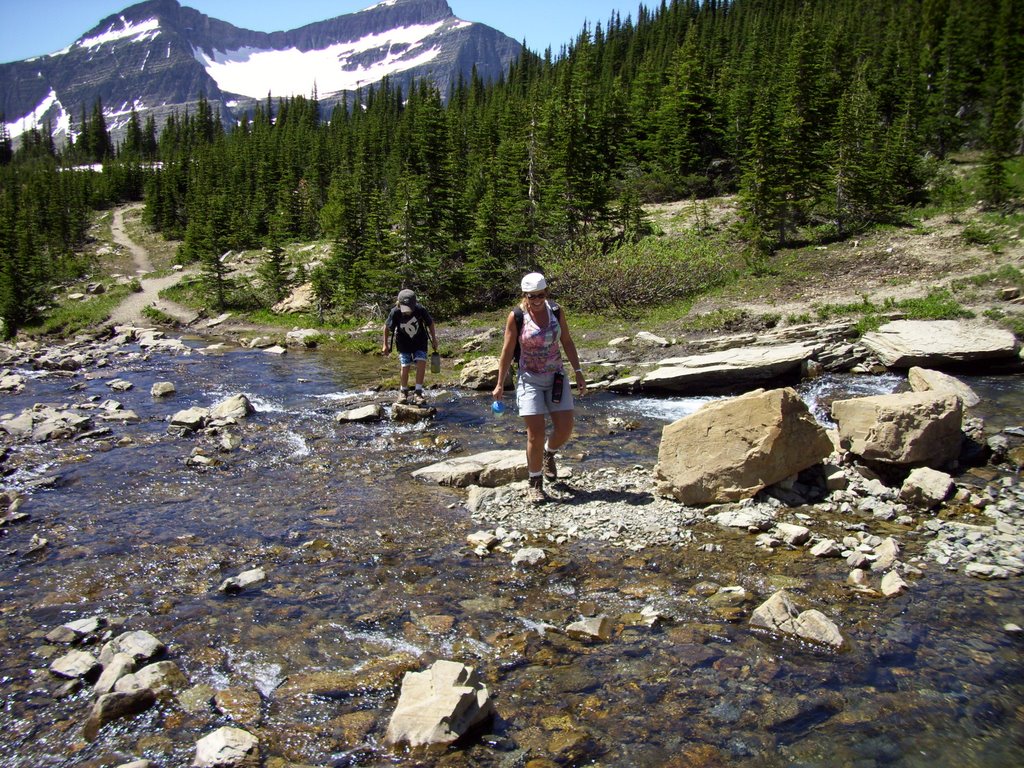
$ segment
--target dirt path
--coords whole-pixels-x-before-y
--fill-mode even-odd
[[[159,298],[159,292],[174,285],[191,271],[183,271],[160,277],[148,278],[144,276],[154,270],[148,252],[128,235],[124,226],[124,214],[141,206],[137,205],[120,207],[115,210],[111,227],[113,240],[131,254],[142,290],[127,297],[111,314],[110,321],[115,325],[136,325],[149,323],[142,311],[148,306],[152,306],[184,325],[194,322],[196,315],[195,311],[171,301]]]

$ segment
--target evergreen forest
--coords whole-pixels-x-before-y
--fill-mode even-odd
[[[201,264],[210,306],[222,309],[253,298],[236,292],[221,258],[226,251],[257,250],[264,254],[268,307],[298,281],[311,281],[321,316],[356,316],[362,307],[387,305],[401,286],[416,289],[439,318],[496,306],[517,293],[520,273],[541,268],[584,309],[617,309],[630,274],[636,301],[659,301],[706,289],[728,269],[769,270],[774,252],[791,245],[839,240],[880,224],[900,224],[912,209],[948,185],[947,159],[970,150],[984,163],[984,205],[1003,211],[1016,199],[1005,170],[1024,144],[1024,0],[666,0],[585,28],[558,52],[524,52],[503,81],[487,84],[472,76],[442,94],[425,81],[406,92],[387,80],[325,114],[316,97],[267,98],[253,113],[230,127],[207,102],[158,126],[134,114],[122,140],[112,141],[99,103],[76,121],[74,141],[58,147],[46,127],[23,135],[18,145],[0,131],[0,313],[8,336],[46,311],[53,288],[90,270],[82,250],[94,212],[128,201],[144,201],[146,224],[180,244],[181,261]],[[742,220],[726,246],[694,238],[664,245],[646,222],[644,204],[735,194]],[[282,250],[291,243],[329,241],[330,256],[307,271],[289,268]]]

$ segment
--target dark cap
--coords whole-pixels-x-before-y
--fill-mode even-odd
[[[397,300],[400,305],[412,306],[416,305],[417,301],[415,292],[409,289],[403,289],[398,294]]]

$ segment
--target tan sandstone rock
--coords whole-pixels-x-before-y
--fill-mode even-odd
[[[983,360],[1010,359],[1017,355],[1020,346],[1011,332],[988,324],[953,320],[924,321],[920,320],[899,320],[884,324],[875,332],[865,333],[860,342],[877,355],[885,366],[900,368],[915,366],[939,366],[946,364]]]
[[[842,448],[869,460],[895,465],[943,467],[959,457],[962,440],[962,405],[959,397],[928,392],[910,392],[837,401],[832,404],[832,417],[837,422]]]
[[[980,398],[971,387],[957,378],[941,372],[915,366],[908,370],[908,380],[913,391],[919,392],[930,391],[937,394],[951,394],[959,397],[965,407],[974,407],[980,403]]]
[[[493,705],[486,686],[482,684],[475,670],[458,662],[440,660],[422,672],[409,672],[404,676],[400,697],[387,729],[386,742],[392,745],[404,744],[411,748],[432,747],[445,748],[492,715]]]
[[[758,390],[738,397],[712,403],[666,427],[663,432],[655,475],[661,482],[661,490],[685,504],[700,505],[735,501],[752,496],[763,488],[820,462],[832,452],[833,446],[825,430],[816,422],[804,403],[792,387],[767,391]]]

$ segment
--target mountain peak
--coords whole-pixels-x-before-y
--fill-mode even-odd
[[[0,65],[0,115],[6,116],[9,134],[14,138],[31,129],[52,126],[58,133],[71,131],[71,125],[101,101],[110,131],[115,137],[133,111],[154,113],[160,126],[169,115],[204,98],[228,120],[240,117],[269,95],[276,98],[317,93],[325,112],[386,77],[406,91],[419,79],[431,80],[444,97],[459,78],[468,80],[473,69],[485,80],[503,77],[522,49],[518,42],[490,27],[457,19],[446,0],[384,0],[358,11],[286,31],[265,32],[243,29],[208,16],[175,0],[145,0],[108,16],[62,51],[34,60]]]

